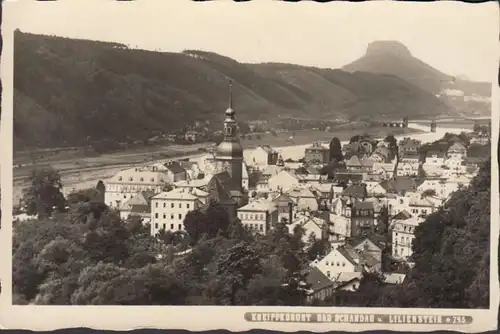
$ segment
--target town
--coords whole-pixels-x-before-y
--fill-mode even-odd
[[[195,212],[206,212],[214,203],[224,208],[230,221],[238,221],[250,234],[265,235],[279,228],[285,228],[291,234],[300,233],[303,245],[308,249],[310,261],[304,277],[308,302],[325,300],[343,291],[356,292],[365,272],[382,274],[385,284],[403,284],[408,269],[412,267],[412,244],[416,227],[430,215],[446,204],[448,199],[455,191],[467,187],[476,174],[480,165],[490,157],[490,127],[476,125],[473,131],[456,134],[448,133],[437,141],[429,143],[407,137],[398,140],[392,135],[382,138],[372,138],[354,134],[349,142],[340,142],[336,137],[329,143],[314,142],[304,150],[303,157],[297,160],[285,157],[267,144],[245,153],[239,141],[236,114],[231,103],[225,113],[223,141],[212,151],[195,158],[154,163],[150,165],[124,170],[97,186],[107,206],[118,211],[122,220],[136,219],[149,228],[151,237],[168,235],[189,238],[187,218]],[[183,242],[175,255],[189,254],[191,248]],[[436,123],[431,123],[431,132],[435,131]]]

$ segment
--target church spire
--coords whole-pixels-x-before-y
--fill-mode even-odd
[[[232,109],[232,81],[233,80],[229,79],[229,109]]]
[[[233,80],[229,79],[229,104],[228,108],[225,113],[228,118],[234,119],[234,115],[235,113],[232,104],[232,81]]]

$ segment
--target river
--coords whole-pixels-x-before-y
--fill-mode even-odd
[[[62,181],[65,186],[63,192],[67,194],[72,191],[94,187],[99,180],[107,180],[125,167],[111,167],[77,173],[73,173],[62,176]],[[421,140],[423,142],[433,142],[443,137],[447,132],[454,133],[467,132],[471,130],[470,127],[458,128],[439,128],[439,123],[435,132],[430,132],[430,126],[417,123],[409,123],[408,127],[426,132],[422,133],[418,133],[395,136],[397,138],[409,137],[415,139]],[[275,150],[279,152],[284,160],[289,159],[298,160],[304,156],[304,151],[310,144],[298,145],[275,147]],[[22,193],[22,187],[15,184],[13,191],[13,203],[18,203]],[[246,149],[243,156],[247,157],[251,153],[253,149]],[[343,141],[342,144],[348,143]],[[150,162],[151,164],[156,162]]]

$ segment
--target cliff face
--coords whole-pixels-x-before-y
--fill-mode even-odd
[[[464,116],[474,116],[474,114],[480,114],[484,116],[491,115],[491,103],[482,100],[482,98],[491,98],[491,84],[483,82],[474,82],[462,77],[457,77],[443,73],[415,57],[411,53],[406,46],[396,41],[378,41],[369,44],[366,52],[364,56],[343,67],[344,70],[353,73],[357,71],[375,73],[379,74],[384,73],[397,76],[435,95],[438,95],[442,101]],[[449,91],[460,91],[463,96],[473,98],[459,98],[449,95]]]
[[[40,147],[58,147],[66,145],[80,145],[88,141],[103,140],[119,141],[143,139],[158,133],[170,133],[200,121],[219,128],[228,102],[227,79],[233,79],[234,103],[239,120],[273,120],[279,116],[318,119],[351,119],[386,117],[396,118],[450,114],[450,109],[432,94],[396,76],[373,73],[351,73],[341,70],[322,69],[288,64],[244,64],[214,53],[191,50],[181,53],[163,53],[129,49],[119,44],[27,34],[17,31],[15,35],[14,106],[14,126],[15,144],[17,148]],[[375,45],[369,53],[380,53],[380,48]],[[406,49],[398,53],[409,54]]]

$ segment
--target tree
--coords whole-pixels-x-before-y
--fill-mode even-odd
[[[237,294],[246,287],[252,277],[262,271],[260,264],[259,254],[248,243],[241,242],[228,250],[228,253],[222,256],[217,263],[216,269],[217,279],[218,298],[224,303],[222,304],[237,305]]]
[[[62,184],[59,172],[51,168],[44,168],[46,169],[34,170],[29,178],[30,186],[23,190],[22,202],[26,209],[26,213],[29,215],[38,215],[38,217],[42,219],[51,215],[54,210],[61,212],[65,211],[66,202],[62,192]]]
[[[336,137],[335,137],[330,141],[329,148],[329,159],[330,161],[334,160],[338,162],[343,161],[344,158],[342,152],[342,148],[340,140]]]
[[[185,231],[187,232],[193,244],[195,244],[202,236],[206,235],[210,238],[216,237],[219,233],[226,234],[230,223],[229,216],[227,212],[219,203],[212,202],[202,211],[198,209],[188,212],[185,217],[184,222]]]
[[[355,136],[352,136],[349,143],[353,143],[357,142],[362,138],[358,135],[353,135]]]
[[[100,202],[104,203],[105,199],[105,186],[102,180],[99,180],[96,186],[96,190],[98,191],[100,196],[99,198]]]

